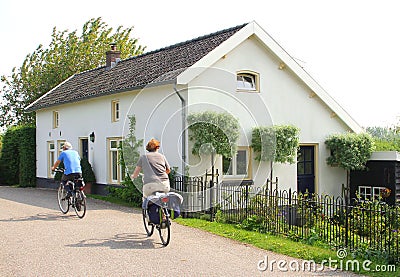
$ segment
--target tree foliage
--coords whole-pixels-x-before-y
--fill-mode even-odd
[[[371,135],[364,133],[359,134],[351,133],[345,134],[335,134],[328,137],[325,142],[327,146],[331,151],[331,155],[327,159],[327,164],[333,166],[337,166],[349,171],[352,170],[363,170],[374,149],[374,144]]]
[[[396,151],[400,152],[400,124],[399,126],[389,127],[367,127],[366,130],[373,138],[375,146],[375,150],[378,151]]]
[[[33,53],[27,55],[20,68],[13,68],[11,76],[2,76],[1,79],[3,86],[0,94],[3,98],[0,108],[1,115],[0,127],[7,127],[17,123],[20,124],[28,124],[34,122],[34,113],[24,113],[25,107],[69,77],[77,73],[96,68],[105,64],[105,53],[110,47],[110,43],[116,43],[121,54],[122,59],[143,53],[144,47],[137,44],[137,39],[131,38],[132,27],[124,29],[121,25],[115,31],[99,18],[91,19],[84,24],[80,35],[76,30],[71,32],[67,30],[59,31],[54,26],[50,44],[45,48],[41,43]]]
[[[228,113],[218,113],[210,111],[190,114],[187,118],[189,125],[189,139],[194,142],[192,152],[194,155],[205,154],[210,154],[214,153],[219,154],[227,158],[233,157],[236,153],[237,143],[239,136],[239,124],[237,119]]]
[[[26,186],[36,186],[36,130],[34,126],[14,126],[7,130],[3,137],[0,161],[0,180],[2,184]]]
[[[124,170],[124,177],[122,183],[122,187],[110,187],[109,191],[112,196],[116,197],[125,201],[134,203],[136,206],[140,206],[142,199],[142,192],[143,184],[141,178],[131,179],[130,174],[132,174],[138,160],[140,156],[139,148],[143,145],[143,139],[137,139],[135,133],[136,125],[136,121],[135,116],[129,116],[129,132],[122,142],[119,147],[120,151],[119,162]]]
[[[299,130],[297,127],[289,125],[276,125],[272,126],[266,126],[254,127],[252,131],[252,143],[251,145],[256,155],[254,160],[263,161],[267,161],[283,163],[295,163],[297,155],[297,151],[299,146]]]

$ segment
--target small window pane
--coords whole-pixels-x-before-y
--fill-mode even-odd
[[[237,175],[246,175],[247,173],[247,158],[246,151],[244,150],[240,150],[237,152],[236,163]]]
[[[115,141],[111,141],[111,147],[112,149],[116,149],[117,147],[117,141],[113,140]]]
[[[256,82],[256,76],[248,73],[239,73],[237,76],[237,89],[250,90],[254,91],[255,90],[257,89]]]
[[[118,153],[115,151],[113,151],[112,154],[112,179],[114,180],[118,180]]]
[[[226,158],[224,156],[223,161],[223,171],[224,175],[232,175],[232,169],[231,162],[232,164],[232,159]]]
[[[298,163],[297,166],[297,170],[299,175],[304,175],[304,164],[302,163]]]
[[[312,150],[310,149],[305,149],[305,160],[307,161],[311,161],[312,159],[312,157],[311,153],[312,155]]]
[[[312,167],[312,163],[308,162],[306,162],[305,165],[305,170],[304,174],[312,174],[313,172]]]

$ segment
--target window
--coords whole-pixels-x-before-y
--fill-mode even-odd
[[[59,115],[58,111],[53,111],[53,127],[54,129],[59,127]]]
[[[247,72],[238,72],[237,75],[237,90],[240,91],[258,92],[259,90],[259,76],[257,73],[249,72],[245,71]]]
[[[109,161],[109,181],[114,184],[119,184],[122,180],[125,173],[124,170],[119,162],[120,151],[119,146],[121,143],[121,138],[112,138],[108,139]]]
[[[361,200],[367,200],[371,201],[376,200],[380,200],[385,197],[387,189],[386,187],[381,187],[363,186],[359,186],[358,190],[359,196]]]
[[[65,140],[58,140],[57,142],[58,150],[58,154],[57,159],[58,157],[61,153],[63,150],[62,148],[65,142]]]
[[[249,171],[249,149],[247,148],[239,148],[236,155],[232,158],[227,158],[223,157],[223,174],[226,176],[237,177],[241,177],[241,178],[250,176]]]
[[[51,168],[54,164],[56,160],[56,152],[55,145],[53,141],[49,141],[48,143],[47,141],[48,163],[48,167],[47,165],[48,171],[48,177],[50,178],[54,177],[54,173],[51,170]]]
[[[120,111],[119,100],[113,100],[112,103],[112,122],[116,122],[119,121],[120,117]]]

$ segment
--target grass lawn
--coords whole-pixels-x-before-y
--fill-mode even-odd
[[[321,266],[321,261],[338,260],[337,252],[325,245],[311,245],[301,242],[297,242],[284,237],[244,230],[232,224],[228,224],[215,222],[211,222],[206,220],[190,218],[178,218],[173,221],[186,226],[200,229],[218,235],[258,247],[258,248],[293,257],[306,260],[312,260],[317,264],[317,268]],[[396,277],[400,276],[400,266],[397,265],[394,272],[382,271],[377,271],[387,268],[386,263],[378,263],[374,262],[366,266],[371,270],[369,271],[362,270],[362,266],[363,260],[359,260],[360,267],[360,271],[353,271],[357,273],[370,276],[377,276]],[[343,260],[344,269],[347,260],[353,260],[353,257],[348,257]],[[351,269],[351,264],[347,267]],[[337,265],[340,267],[338,261]]]
[[[328,246],[321,243],[312,245],[301,242],[297,242],[285,237],[259,233],[260,232],[248,231],[240,228],[235,225],[216,222],[211,222],[206,220],[191,218],[178,218],[173,221],[182,225],[200,229],[218,235],[251,245],[266,250],[296,258],[314,261],[319,268],[322,261],[338,260],[337,254],[336,250],[332,249]],[[384,263],[374,262],[367,266],[371,271],[362,270],[362,266],[363,260],[359,260],[360,270],[354,272],[364,275],[371,276],[400,277],[400,265],[395,266],[396,271],[382,271],[387,265]],[[88,195],[88,197],[94,198],[129,207],[138,208],[117,198],[113,198],[108,196]],[[352,256],[342,261],[344,265],[347,260],[353,260]],[[377,270],[382,269],[381,272]]]

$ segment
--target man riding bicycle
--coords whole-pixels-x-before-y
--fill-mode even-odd
[[[80,163],[80,157],[77,151],[73,150],[71,143],[65,142],[62,147],[63,150],[54,164],[50,170],[54,171],[62,161],[65,169],[61,180],[66,188],[67,192],[67,197],[72,196],[72,189],[69,185],[65,186],[68,181],[74,181],[75,179],[82,178],[82,171]]]

